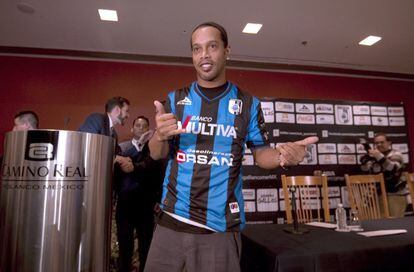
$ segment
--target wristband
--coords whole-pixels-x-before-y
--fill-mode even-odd
[[[290,167],[288,166],[284,166],[280,165],[280,166],[282,169],[282,170],[286,171],[290,169]]]

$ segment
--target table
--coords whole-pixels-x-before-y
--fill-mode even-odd
[[[278,272],[293,271],[394,271],[414,271],[414,217],[405,217],[405,218],[362,221],[362,227],[367,231],[385,229],[405,229],[409,232],[404,234],[376,237],[364,237],[353,232],[345,233],[337,232],[331,229],[307,226],[310,232],[306,234],[298,235],[290,234],[283,231],[288,225],[269,224],[265,225],[247,225],[242,233],[242,240],[243,244],[241,262],[242,272],[253,271],[263,272],[270,271]]]

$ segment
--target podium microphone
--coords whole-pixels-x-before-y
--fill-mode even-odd
[[[66,130],[70,121],[71,121],[71,118],[68,116],[67,115],[64,119],[64,124],[63,129]]]

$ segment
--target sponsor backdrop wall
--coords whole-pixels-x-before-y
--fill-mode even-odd
[[[408,151],[414,147],[405,134],[414,135],[414,81],[353,77],[337,75],[322,75],[277,71],[253,71],[232,68],[227,70],[227,78],[258,97],[270,97],[264,105],[267,123],[273,143],[302,138],[304,134],[315,133],[321,137],[321,143],[310,148],[306,164],[287,172],[287,174],[297,174],[296,169],[302,169],[303,173],[312,174],[315,169],[321,169],[340,178],[344,172],[358,170],[358,157],[362,154],[357,144],[360,137],[370,138],[373,132],[380,131],[393,132],[394,147],[402,150],[410,166],[413,166],[413,157],[408,157]],[[12,128],[14,114],[21,109],[33,109],[40,115],[40,128],[76,130],[87,115],[92,112],[102,112],[104,104],[108,98],[119,95],[129,98],[131,102],[131,117],[124,127],[117,128],[121,141],[129,138],[133,117],[143,114],[149,117],[153,128],[154,99],[164,100],[168,91],[184,86],[195,79],[194,69],[190,66],[136,63],[102,60],[90,60],[8,56],[0,56],[0,107],[2,117],[0,121],[0,143],[4,138],[4,133]],[[282,209],[279,194],[276,188],[280,183],[277,177],[278,172],[261,170],[246,165],[245,187],[246,209],[255,211],[247,214],[249,220],[268,221],[276,221]],[[331,205],[342,196],[340,188],[336,186],[336,191],[331,192]],[[251,156],[247,155],[245,163],[249,163]],[[263,177],[260,181],[252,176]],[[355,101],[370,101],[363,104]]]
[[[15,113],[22,109],[33,109],[40,115],[40,128],[48,128],[76,130],[88,113],[95,112],[102,112],[104,104],[108,98],[118,95],[127,97],[131,102],[131,117],[145,114],[153,120],[153,99],[164,100],[168,91],[185,86],[195,79],[194,67],[188,66],[149,64],[102,60],[90,60],[8,56],[0,56],[0,107],[1,111],[0,130],[0,142],[3,142],[3,134],[12,128],[12,120]],[[410,135],[414,135],[414,81],[394,80],[371,78],[363,78],[335,75],[322,75],[277,71],[253,71],[230,68],[226,71],[228,79],[258,97],[334,100],[369,101],[388,103],[404,102]],[[130,118],[124,127],[117,128],[120,140],[129,138],[133,119]]]
[[[404,108],[404,104],[325,100],[285,99],[263,99],[261,104],[270,141],[273,146],[285,142],[298,140],[310,136],[318,136],[321,140],[316,144],[308,146],[307,155],[300,165],[288,170],[279,169],[266,172],[254,165],[253,156],[248,149],[244,159],[244,195],[247,220],[257,222],[274,222],[283,223],[285,215],[285,207],[280,175],[312,175],[318,171],[328,176],[329,192],[329,204],[331,209],[335,209],[338,203],[343,203],[348,208],[348,196],[343,176],[347,174],[360,174],[360,157],[367,154],[361,142],[373,142],[374,133],[385,132],[393,143],[393,148],[399,151],[403,154],[405,164],[409,165],[409,140]],[[309,192],[313,197],[310,203],[315,209],[321,208],[320,192],[313,190]]]

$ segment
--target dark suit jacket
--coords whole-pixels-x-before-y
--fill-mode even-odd
[[[116,181],[115,188],[118,195],[118,207],[117,212],[118,216],[127,216],[132,215],[136,216],[138,215],[137,211],[152,213],[155,203],[160,201],[161,195],[161,188],[164,175],[164,166],[162,161],[155,161],[150,157],[148,143],[146,143],[140,153],[132,144],[125,143],[121,143],[127,148],[123,149],[122,156],[126,156],[132,159],[134,166],[134,171],[130,173],[125,173]]]
[[[78,131],[91,133],[109,136],[111,137],[111,135],[115,140],[115,154],[120,154],[121,151],[118,145],[118,138],[117,134],[115,130],[112,130],[112,136],[111,134],[110,126],[110,122],[109,118],[107,114],[97,113],[91,113],[85,120],[78,130]]]
[[[92,113],[85,119],[84,123],[80,126],[79,131],[83,132],[87,132],[97,134],[109,136],[114,136],[112,137],[117,138],[115,133],[117,132],[113,131],[114,135],[111,135],[110,126],[110,122],[109,118],[107,114],[97,113]]]

